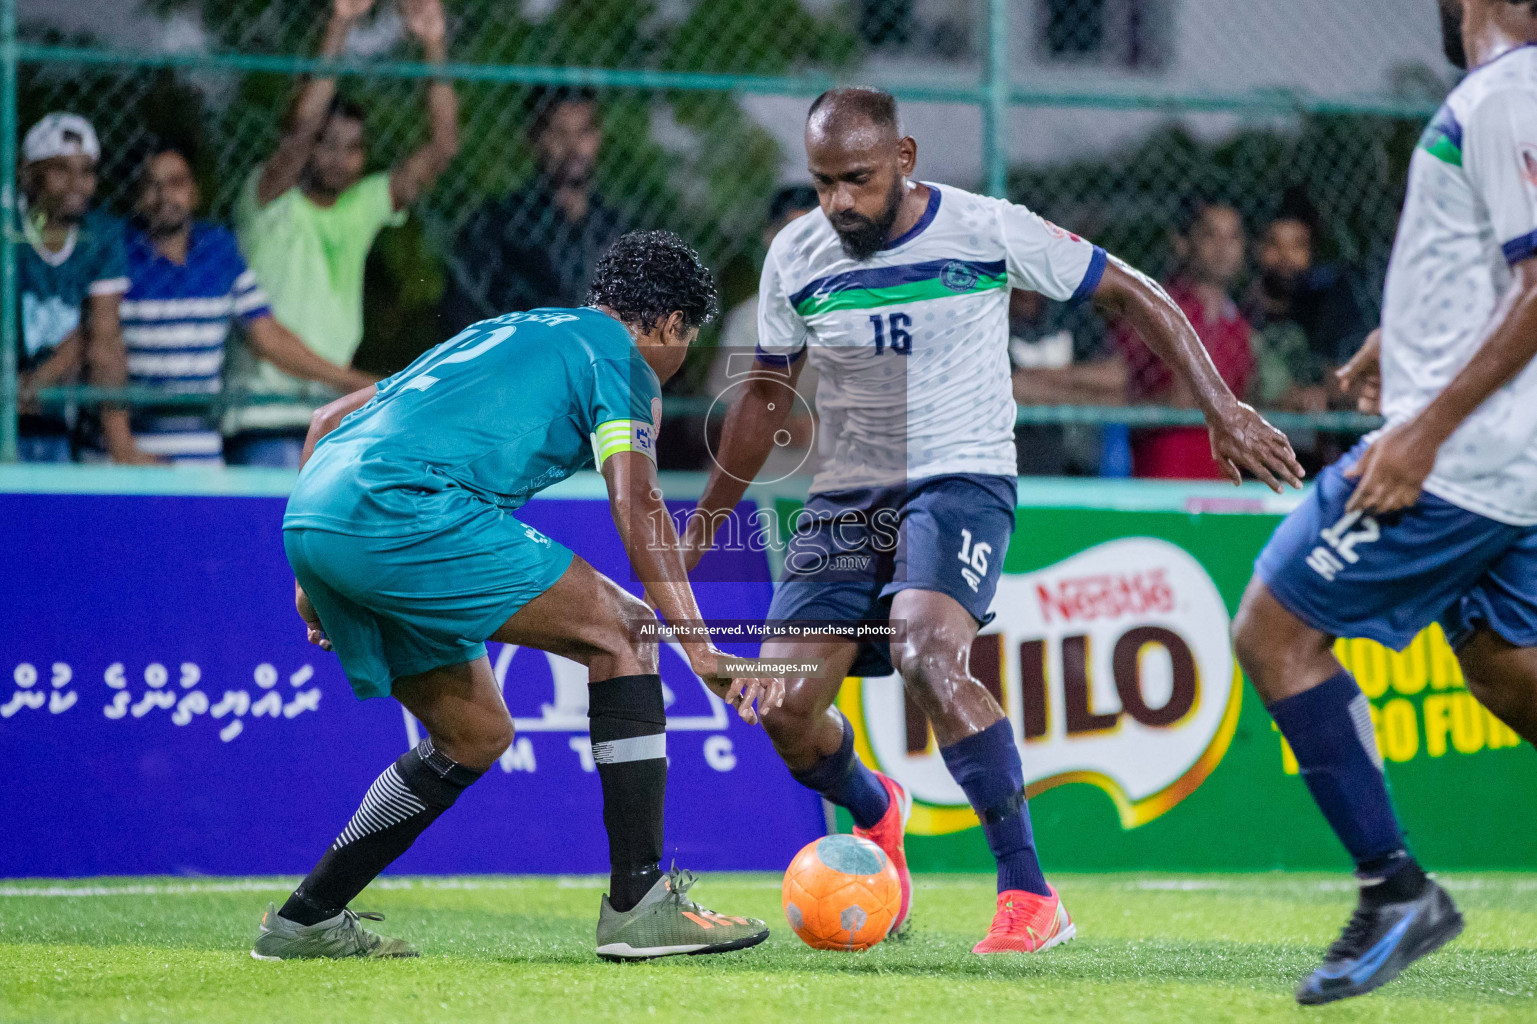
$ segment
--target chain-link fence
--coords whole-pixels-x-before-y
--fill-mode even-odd
[[[190,155],[208,219],[229,223],[252,173],[271,155],[301,76],[334,72],[364,118],[370,167],[394,165],[426,138],[425,81],[449,80],[461,104],[461,151],[403,226],[384,232],[369,258],[360,369],[389,373],[469,320],[517,306],[581,301],[593,255],[628,227],[668,227],[694,243],[719,275],[726,309],[754,293],[769,200],[779,186],[805,179],[798,137],[807,100],[834,82],[866,81],[895,91],[920,145],[920,175],[1017,199],[1158,274],[1170,272],[1178,253],[1170,237],[1196,197],[1232,203],[1255,235],[1289,203],[1315,220],[1315,259],[1337,270],[1368,321],[1372,319],[1413,143],[1451,79],[1440,56],[1433,2],[1280,0],[1248,4],[1199,0],[447,0],[448,64],[424,64],[396,0],[379,0],[353,27],[339,59],[315,59],[332,4],[323,0],[3,0],[0,49],[13,91],[0,90],[0,171],[14,181],[16,138],[47,111],[67,110],[89,118],[102,138],[97,205],[120,217],[132,213],[136,174],[152,139]],[[14,457],[16,376],[12,354],[0,388],[0,457]],[[6,281],[6,349],[16,350],[14,271]],[[700,386],[709,354],[702,351],[679,387]]]

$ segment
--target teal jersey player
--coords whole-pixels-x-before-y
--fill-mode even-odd
[[[652,606],[672,623],[701,621],[654,469],[662,380],[674,373],[717,306],[713,281],[692,250],[670,233],[624,235],[597,263],[589,307],[513,313],[474,325],[382,383],[333,402],[312,419],[300,474],[284,519],[284,545],[296,577],[296,603],[313,643],[335,652],[359,697],[393,696],[426,727],[428,737],[379,775],[352,819],[283,907],[269,906],[252,953],[257,959],[416,955],[410,945],[365,930],[347,904],[509,747],[514,727],[483,646],[487,639],[544,650],[577,661],[589,670],[589,735],[604,797],[612,872],[597,926],[597,953],[612,960],[716,952],[756,945],[769,934],[762,920],[716,915],[685,897],[693,878],[686,872],[661,873],[667,726],[651,609],[558,542],[517,520],[516,511],[540,490],[594,463],[605,479],[615,524]],[[688,636],[681,644],[693,670],[749,722],[784,698],[780,680],[722,678],[721,654],[705,636]]]
[[[389,535],[434,528],[438,517],[454,518],[466,496],[507,512],[521,507],[534,493],[594,463],[594,455],[636,450],[654,461],[661,409],[660,382],[619,321],[593,308],[522,311],[474,324],[377,386],[376,395],[318,443],[291,496],[284,527],[345,528],[348,532]]]

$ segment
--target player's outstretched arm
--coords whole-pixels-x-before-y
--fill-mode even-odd
[[[1182,383],[1188,387],[1208,423],[1213,457],[1237,484],[1242,480],[1241,470],[1246,470],[1279,493],[1283,483],[1300,488],[1303,471],[1286,436],[1233,394],[1221,378],[1204,346],[1177,304],[1153,281],[1112,255],[1095,294],[1096,305],[1128,322]]]
[[[1347,504],[1347,511],[1383,514],[1414,504],[1444,442],[1484,401],[1515,378],[1537,355],[1537,256],[1517,263],[1512,268],[1513,282],[1491,318],[1491,328],[1484,342],[1446,388],[1413,418],[1385,432],[1345,474],[1359,481]]]
[[[638,578],[643,581],[649,599],[669,624],[700,627],[703,620],[684,567],[681,547],[657,479],[654,463],[643,453],[630,451],[613,454],[603,462],[602,472],[608,488],[613,519]],[[763,678],[723,679],[718,662],[724,656],[706,636],[691,635],[680,639],[693,670],[703,681],[738,710],[743,720],[751,724],[758,721],[760,711],[783,703],[783,680]]]
[[[788,370],[758,365],[727,412],[710,476],[695,511],[688,520],[684,542],[684,558],[687,569],[692,570],[713,542],[714,533],[724,519],[732,514],[749,484],[761,470],[774,448],[774,436],[787,423],[794,405],[794,390],[804,363],[803,358],[789,366]]]

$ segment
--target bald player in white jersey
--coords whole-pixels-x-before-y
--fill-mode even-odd
[[[1439,0],[1449,57],[1460,67],[1474,65],[1428,126],[1411,161],[1408,191],[1387,276],[1380,340],[1381,406],[1388,426],[1325,470],[1307,499],[1282,523],[1260,557],[1233,628],[1238,658],[1294,752],[1305,784],[1355,863],[1361,886],[1358,908],[1343,933],[1296,992],[1302,1003],[1324,1003],[1372,990],[1459,934],[1463,922],[1450,898],[1410,856],[1386,789],[1367,698],[1332,653],[1336,636],[1369,637],[1400,651],[1433,620],[1442,623],[1475,697],[1530,742],[1537,736],[1537,365],[1537,70],[1537,5],[1530,0]],[[1344,376],[1376,365],[1376,337]]]
[[[871,89],[839,89],[817,98],[809,112],[805,145],[821,208],[787,226],[773,241],[759,289],[759,346],[754,373],[727,414],[712,476],[685,536],[695,563],[762,467],[794,403],[791,391],[807,361],[818,370],[819,470],[793,536],[768,618],[806,622],[892,621],[906,627],[890,644],[828,638],[764,643],[763,657],[823,660],[822,675],[788,680],[785,704],[765,714],[763,724],[796,779],[851,813],[857,833],[877,842],[897,866],[904,888],[898,928],[912,899],[902,840],[910,800],[899,783],[872,771],[854,756],[852,727],[832,705],[845,675],[886,676],[895,667],[931,723],[944,761],[977,813],[998,866],[999,901],[991,930],[974,952],[1042,951],[1072,937],[1075,928],[1035,857],[1017,740],[997,701],[968,670],[970,647],[989,610],[1014,523],[1016,488],[1007,314],[1009,289],[1025,287],[1062,301],[1089,297],[1130,322],[1189,388],[1210,424],[1213,454],[1238,482],[1245,468],[1273,487],[1299,483],[1301,471],[1284,436],[1229,392],[1181,311],[1156,284],[1092,245],[1015,204],[913,179],[917,143],[902,134],[893,97]]]

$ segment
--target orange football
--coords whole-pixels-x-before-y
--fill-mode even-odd
[[[807,845],[793,859],[783,878],[782,903],[786,918],[798,936],[815,949],[855,951],[867,949],[885,939],[900,908],[901,888],[896,869],[878,846],[866,839],[841,834],[826,836]]]

